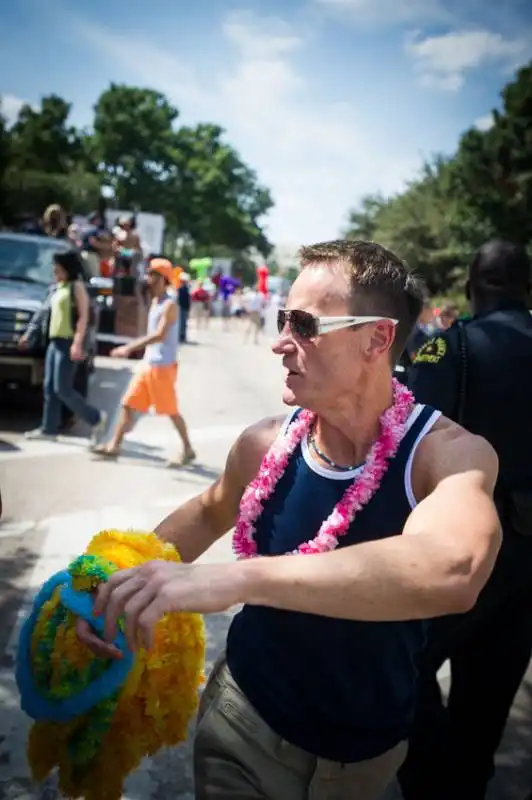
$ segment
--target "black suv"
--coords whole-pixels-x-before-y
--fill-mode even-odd
[[[44,352],[42,348],[23,350],[18,348],[18,343],[34,313],[40,308],[50,285],[54,282],[53,267],[53,253],[72,249],[68,241],[27,234],[0,232],[0,393],[12,387],[41,391],[44,377]],[[98,318],[97,306],[92,298],[94,324],[89,331],[88,341],[89,345],[87,359],[79,365],[76,377],[76,389],[86,396],[88,389],[88,378],[94,367]],[[89,295],[93,293],[85,274]]]

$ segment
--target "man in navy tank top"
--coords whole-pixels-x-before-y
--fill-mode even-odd
[[[292,410],[286,419],[266,419],[244,431],[231,449],[225,471],[211,488],[173,513],[158,526],[157,534],[177,547],[185,564],[153,563],[114,574],[99,591],[95,610],[105,613],[105,635],[102,641],[80,621],[77,635],[101,657],[117,656],[111,644],[119,616],[124,615],[129,645],[150,647],[154,626],[164,613],[179,610],[214,613],[242,604],[231,625],[226,648],[212,672],[201,700],[195,737],[194,768],[197,799],[377,800],[385,795],[405,757],[416,700],[416,661],[424,646],[428,619],[471,609],[490,575],[500,546],[500,526],[492,496],[498,468],[495,452],[484,439],[470,434],[429,407],[417,404],[408,390],[392,380],[392,369],[421,310],[422,289],[402,261],[374,242],[337,241],[301,248],[301,271],[278,318],[279,337],[273,348],[286,369],[282,400]],[[193,564],[204,551],[232,528],[237,562],[226,564]]]

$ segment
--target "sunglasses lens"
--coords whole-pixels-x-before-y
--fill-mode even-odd
[[[317,336],[317,326],[315,317],[307,312],[300,310],[293,310],[289,311],[279,310],[277,318],[277,324],[279,333],[283,332],[286,322],[288,321],[291,333],[303,339],[309,339]]]
[[[301,338],[306,339],[310,339],[317,335],[317,329],[316,320],[314,316],[304,311],[296,310],[292,312],[291,327],[293,332]]]

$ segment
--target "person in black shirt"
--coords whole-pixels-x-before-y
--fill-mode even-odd
[[[441,618],[432,622],[420,674],[421,697],[407,759],[399,777],[405,800],[482,800],[494,770],[494,759],[515,696],[532,655],[532,426],[529,419],[532,406],[532,318],[528,309],[530,262],[524,249],[505,241],[493,241],[480,248],[471,265],[466,289],[473,316],[440,332],[420,348],[408,374],[408,384],[419,402],[433,405],[471,432],[487,439],[499,455],[499,475],[494,497],[503,529],[503,544],[494,570],[474,609],[463,616]],[[445,659],[450,658],[452,679],[447,709],[443,705],[436,674]]]
[[[404,350],[398,362],[399,370],[400,374],[395,375],[405,384],[409,368],[419,349],[428,341],[435,330],[434,317],[432,305],[430,298],[424,297],[422,310],[416,323],[406,342]]]
[[[181,283],[178,290],[178,302],[180,314],[179,321],[180,325],[179,332],[179,340],[182,344],[187,342],[187,333],[188,321],[191,304],[191,298],[189,284],[189,279],[187,274],[183,273],[181,276]]]

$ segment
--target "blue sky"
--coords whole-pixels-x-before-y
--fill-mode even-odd
[[[503,9],[491,0],[239,0],[153,0],[149,3],[127,0],[69,0],[22,0],[2,7],[0,30],[0,91],[5,115],[13,117],[22,100],[36,105],[43,94],[58,93],[73,103],[72,122],[89,126],[95,100],[111,81],[161,89],[179,109],[181,122],[214,121],[226,128],[228,138],[272,192],[276,205],[266,221],[269,235],[278,245],[293,246],[336,236],[345,223],[347,211],[367,192],[394,193],[415,175],[424,157],[436,152],[453,152],[461,132],[473,125],[486,126],[501,89],[517,67],[532,58],[532,8],[523,0],[508,0]]]

